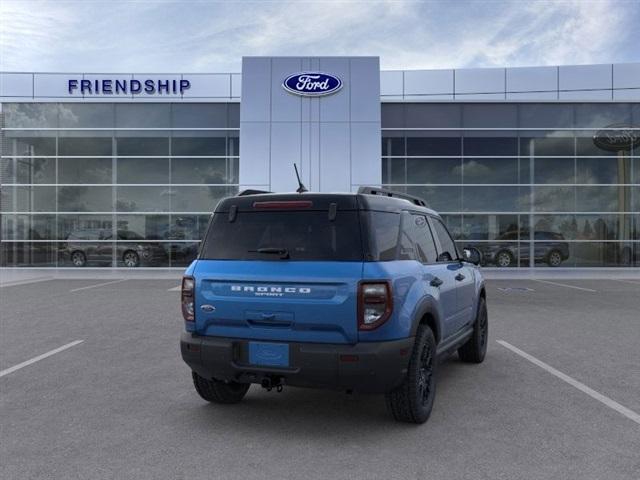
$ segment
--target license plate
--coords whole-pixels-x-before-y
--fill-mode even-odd
[[[249,364],[264,366],[289,367],[289,345],[284,343],[275,343],[249,342]]]

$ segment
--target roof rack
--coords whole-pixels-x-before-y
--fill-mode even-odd
[[[263,194],[273,193],[274,192],[260,190],[252,189],[245,189],[237,194],[237,196],[245,196]]]
[[[399,192],[384,189],[376,187],[367,186],[363,186],[358,189],[358,194],[368,194],[372,195],[385,196],[395,198],[403,199],[409,201],[414,204],[420,206],[428,208],[427,204],[422,198]]]

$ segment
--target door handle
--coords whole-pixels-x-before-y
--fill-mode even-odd
[[[442,285],[443,283],[443,281],[437,277],[435,277],[430,281],[430,285],[434,287],[438,287]]]
[[[461,281],[465,279],[466,278],[463,274],[459,273],[455,276],[455,280],[457,281]]]

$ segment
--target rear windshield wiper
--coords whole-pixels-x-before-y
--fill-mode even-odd
[[[290,257],[288,250],[286,248],[274,247],[266,247],[264,248],[260,248],[256,250],[250,250],[247,252],[253,253],[272,254],[276,255],[280,255],[280,259],[289,259]]]

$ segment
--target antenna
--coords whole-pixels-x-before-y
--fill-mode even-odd
[[[294,167],[297,179],[299,186],[297,190],[296,191],[297,193],[301,193],[308,192],[308,190],[301,181],[299,173],[297,167],[297,166],[294,162]]]

